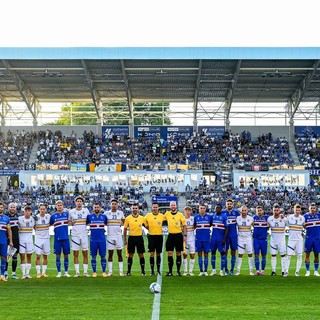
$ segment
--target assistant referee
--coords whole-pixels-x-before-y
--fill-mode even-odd
[[[183,214],[177,210],[177,203],[174,201],[170,201],[170,211],[165,212],[164,216],[167,221],[168,225],[168,230],[169,234],[166,243],[166,250],[168,254],[168,264],[169,272],[167,272],[166,276],[173,276],[172,270],[174,262],[173,259],[173,251],[176,250],[176,256],[177,276],[181,276],[180,269],[182,260],[181,257],[181,253],[183,250],[183,244],[186,240],[186,223],[185,218]]]

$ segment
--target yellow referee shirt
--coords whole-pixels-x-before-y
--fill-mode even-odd
[[[155,215],[152,213],[148,213],[145,217],[145,221],[144,223],[147,228],[148,226],[149,234],[152,235],[162,235],[162,224],[165,219],[163,214],[159,213],[156,215]]]
[[[172,234],[182,233],[182,226],[186,226],[186,223],[184,215],[180,212],[179,211],[175,214],[174,215],[170,212],[172,211],[166,211],[164,215],[165,219],[166,221],[167,219],[168,227],[168,232]]]
[[[143,229],[144,217],[140,215],[136,216],[138,217],[132,217],[134,216],[130,215],[129,216],[125,218],[124,227],[125,228],[129,229],[129,235],[132,236],[142,236],[143,232]]]

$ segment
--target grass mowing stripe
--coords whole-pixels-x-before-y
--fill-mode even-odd
[[[160,276],[158,273],[157,278],[157,282],[161,285],[161,289],[160,293],[156,294],[155,294],[154,298],[152,314],[151,320],[158,320],[160,317],[160,306],[161,300],[162,282],[163,264],[163,253],[165,245],[165,239],[166,237],[164,235],[163,244],[161,255]]]

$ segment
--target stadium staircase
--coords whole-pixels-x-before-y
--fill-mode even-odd
[[[35,142],[31,150],[29,159],[29,163],[35,163],[37,159],[37,152],[39,147],[39,143],[37,142]]]
[[[293,142],[289,142],[289,149],[292,156],[293,162],[294,160],[294,165],[298,165],[300,164],[298,156],[296,150],[295,146]]]

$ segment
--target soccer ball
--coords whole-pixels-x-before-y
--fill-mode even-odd
[[[149,288],[152,294],[153,293],[160,293],[161,289],[161,285],[159,283],[155,282],[153,282],[150,286]]]

